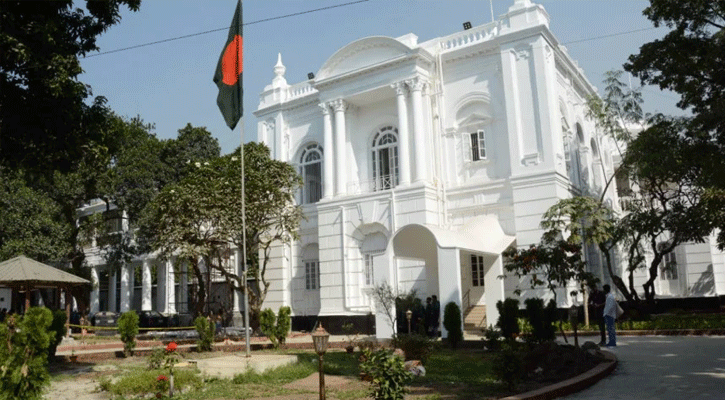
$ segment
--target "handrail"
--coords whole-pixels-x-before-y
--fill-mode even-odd
[[[462,305],[466,305],[463,308],[462,312],[467,312],[470,306],[470,287],[465,293],[463,296],[462,301]]]

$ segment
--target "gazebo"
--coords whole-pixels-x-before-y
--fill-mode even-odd
[[[62,289],[65,293],[65,307],[68,320],[69,320],[72,300],[71,301],[70,289],[75,286],[90,284],[90,281],[69,273],[21,255],[17,257],[4,261],[0,265],[0,287],[8,287],[20,293],[25,292],[25,311],[30,307],[31,297],[31,291],[36,289],[49,288],[53,288]]]

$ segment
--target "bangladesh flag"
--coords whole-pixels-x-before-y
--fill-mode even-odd
[[[227,41],[219,59],[213,81],[218,85],[219,91],[217,101],[218,105],[227,125],[233,130],[237,124],[243,113],[243,104],[242,106],[243,92],[242,76],[243,70],[243,45],[242,22],[242,7],[241,0],[239,0],[229,32]]]

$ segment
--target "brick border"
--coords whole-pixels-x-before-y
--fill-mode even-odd
[[[580,391],[593,385],[614,371],[618,363],[617,359],[612,353],[605,351],[601,351],[606,360],[593,368],[573,378],[535,390],[503,398],[498,400],[548,400],[553,399]]]

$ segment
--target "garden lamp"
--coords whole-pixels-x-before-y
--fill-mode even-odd
[[[406,316],[408,324],[408,332],[410,335],[411,331],[411,326],[412,312],[409,308],[406,312]]]
[[[319,323],[317,329],[311,334],[315,350],[318,355],[319,359],[319,396],[320,400],[325,400],[325,390],[323,366],[323,356],[327,349],[328,345],[329,337],[329,333],[323,328],[321,323]]]

